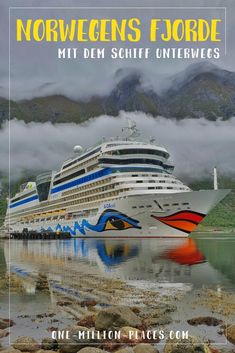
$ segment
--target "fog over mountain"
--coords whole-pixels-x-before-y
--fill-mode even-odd
[[[11,179],[17,179],[24,170],[35,171],[39,172],[59,168],[63,161],[73,154],[73,146],[77,144],[88,147],[105,137],[120,135],[122,127],[127,125],[127,117],[135,121],[143,136],[149,137],[154,136],[159,144],[164,145],[169,151],[176,166],[175,174],[184,175],[186,179],[195,179],[203,177],[210,177],[214,166],[218,167],[219,174],[235,176],[235,141],[234,137],[235,125],[235,118],[225,121],[220,120],[213,122],[203,119],[187,119],[180,121],[169,119],[162,117],[155,118],[143,113],[129,112],[131,113],[121,112],[117,118],[106,115],[93,119],[83,124],[67,123],[63,124],[41,123],[32,122],[27,124],[22,121],[13,120],[10,125],[11,167]],[[8,146],[9,124],[5,122],[3,127],[0,131],[0,173],[8,174]]]
[[[210,120],[215,120],[218,118],[228,119],[235,116],[235,73],[221,68],[209,62],[199,62],[188,67],[176,75],[172,75],[165,79],[160,75],[153,71],[150,78],[150,74],[145,71],[131,69],[127,67],[120,69],[114,75],[108,78],[112,86],[115,81],[114,87],[105,95],[94,95],[89,98],[79,100],[75,98],[77,91],[72,81],[69,86],[74,92],[74,97],[58,94],[59,91],[51,84],[44,83],[42,90],[38,90],[36,98],[18,101],[11,101],[11,118],[15,117],[19,120],[41,122],[65,123],[70,122],[81,123],[91,118],[106,114],[113,116],[118,116],[119,112],[123,110],[128,112],[137,111],[143,112],[156,117],[160,115],[169,118],[175,118],[179,119],[190,118],[206,118]],[[0,96],[0,125],[4,120],[8,119],[8,101]],[[50,92],[50,95],[43,95]]]

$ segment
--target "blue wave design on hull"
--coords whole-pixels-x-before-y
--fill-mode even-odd
[[[99,218],[97,224],[94,225],[89,223],[89,221],[85,219],[82,220],[81,224],[78,223],[78,221],[75,221],[73,226],[66,225],[62,225],[58,223],[54,230],[51,226],[46,229],[52,231],[65,232],[69,232],[72,236],[76,236],[77,230],[81,235],[86,235],[86,229],[96,232],[101,232],[109,230],[123,230],[133,228],[141,229],[142,228],[138,225],[139,221],[129,217],[126,215],[118,211],[109,209],[103,212]]]

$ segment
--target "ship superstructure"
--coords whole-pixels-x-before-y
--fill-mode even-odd
[[[128,128],[128,137],[118,137],[107,140],[103,140],[95,146],[84,151],[79,146],[75,147],[76,155],[62,164],[60,171],[46,172],[37,176],[36,181],[30,182],[22,186],[20,190],[9,202],[5,221],[5,225],[9,225],[11,231],[22,231],[25,227],[29,230],[50,230],[58,232],[69,232],[74,236],[186,236],[195,229],[209,211],[227,194],[229,190],[213,190],[193,191],[172,174],[175,167],[170,162],[170,153],[163,147],[158,145],[154,139],[146,140],[140,139],[135,124],[131,122]]]

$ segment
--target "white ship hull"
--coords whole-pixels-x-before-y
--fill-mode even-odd
[[[104,203],[101,203],[97,215],[88,218],[70,219],[66,219],[46,222],[46,221],[28,225],[28,229],[37,231],[46,230],[69,232],[72,236],[81,237],[187,237],[197,226],[204,218],[213,207],[217,204],[228,194],[229,190],[208,190],[159,194],[134,195],[123,198],[110,200]],[[10,226],[13,231],[22,231],[24,227],[18,224]]]

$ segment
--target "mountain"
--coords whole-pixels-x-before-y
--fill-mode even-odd
[[[135,71],[122,70],[121,74],[118,72],[116,85],[108,95],[100,96],[94,96],[87,100],[71,100],[70,98],[60,95],[56,95],[34,98],[30,100],[11,102],[11,117],[23,120],[26,122],[35,121],[42,122],[51,121],[52,123],[73,122],[80,123],[85,121],[90,118],[106,114],[117,116],[120,110],[129,111],[140,111],[151,114],[155,116],[161,115],[170,118],[184,119],[185,118],[196,118],[205,117],[206,119],[215,120],[218,116],[227,119],[235,115],[235,73],[220,68],[210,63],[201,63],[191,65],[185,70],[170,78],[168,88],[158,94],[151,86],[144,84],[146,81],[144,76],[141,72]],[[0,124],[8,118],[8,102],[5,98],[0,98]],[[158,75],[152,79],[158,83]]]
[[[8,119],[8,107],[9,103],[8,100],[5,99],[0,97],[0,122]]]
[[[118,115],[120,110],[129,111],[140,111],[151,114],[154,116],[160,115],[163,110],[163,108],[160,96],[152,89],[144,89],[142,85],[142,77],[140,73],[135,72],[128,75],[120,80],[117,84],[115,88],[111,91],[110,95],[104,98],[103,106],[104,106],[106,114],[114,115]]]
[[[169,115],[178,118],[188,118],[186,117],[197,118],[204,117],[210,120],[215,120],[218,116],[227,119],[234,115],[235,111],[235,73],[225,70],[219,69],[217,66],[209,64],[202,65],[202,63],[200,64],[194,65],[185,72],[185,75],[177,75],[172,82],[173,84],[171,88],[164,95],[165,100],[169,102]]]
[[[153,89],[147,89],[142,88],[141,74],[137,73],[130,73],[119,81],[115,87],[108,96],[94,96],[87,101],[77,100],[79,101],[72,100],[67,97],[60,95],[34,98],[30,100],[25,100],[17,102],[11,102],[11,116],[28,122],[33,121],[42,122],[51,121],[52,123],[73,122],[80,123],[85,121],[92,117],[95,117],[104,114],[109,114],[113,116],[117,116],[120,110],[129,111],[142,111],[151,114],[155,116],[160,114],[163,110],[160,97],[155,93]],[[0,123],[8,118],[8,103],[5,99],[0,100]]]

